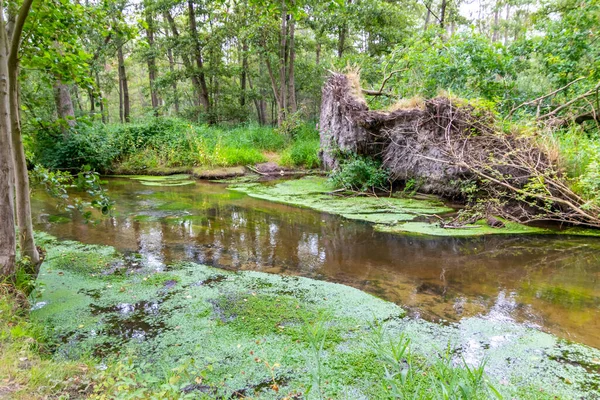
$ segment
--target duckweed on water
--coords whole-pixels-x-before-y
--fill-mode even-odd
[[[346,286],[303,278],[272,275],[256,272],[229,272],[193,263],[181,262],[157,273],[144,266],[129,268],[115,278],[115,265],[128,266],[127,259],[113,260],[119,257],[111,247],[90,247],[71,242],[53,242],[40,275],[41,289],[35,294],[38,305],[31,317],[38,323],[51,328],[57,343],[55,358],[78,359],[89,357],[103,359],[108,366],[104,383],[97,386],[117,397],[156,392],[167,384],[169,396],[203,398],[246,396],[268,399],[302,393],[304,398],[382,398],[391,396],[390,389],[399,385],[402,375],[408,379],[402,386],[411,397],[434,398],[442,391],[453,393],[463,387],[470,392],[469,398],[490,397],[496,389],[508,398],[542,398],[565,397],[597,398],[598,375],[587,367],[600,358],[600,351],[559,341],[553,336],[512,323],[470,318],[455,325],[443,326],[406,318],[401,307]],[[407,354],[394,362],[393,357],[407,340],[411,344]],[[484,359],[487,377],[476,378],[478,367]],[[386,369],[401,368],[397,375],[386,375]],[[87,258],[86,253],[97,253],[98,261]],[[110,257],[109,265],[99,272],[97,265],[104,265]],[[69,254],[69,264],[63,261],[62,254]],[[488,379],[495,389],[488,388]]]
[[[493,234],[542,233],[546,230],[508,222],[504,228],[493,228],[486,225],[484,221],[463,228],[453,229],[445,229],[434,223],[413,220],[451,213],[453,210],[434,200],[419,200],[412,198],[382,197],[349,197],[331,194],[334,188],[325,177],[307,177],[299,180],[292,180],[270,185],[256,183],[252,184],[241,184],[228,186],[230,190],[243,192],[255,198],[298,206],[338,215],[349,219],[367,221],[375,224],[374,229],[380,231],[392,233],[406,233],[422,235],[447,236],[475,236]]]

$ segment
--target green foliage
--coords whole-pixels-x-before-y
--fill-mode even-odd
[[[373,329],[373,334],[370,340],[370,345],[378,360],[383,366],[385,373],[380,385],[386,398],[409,399],[417,398],[436,399],[461,399],[503,398],[498,392],[486,379],[484,371],[485,362],[475,367],[469,366],[464,360],[459,365],[455,365],[450,347],[432,360],[423,360],[412,353],[410,347],[410,339],[403,334],[393,339],[386,335],[382,327],[375,325]]]
[[[93,210],[99,211],[102,216],[110,215],[114,208],[114,202],[110,197],[107,190],[102,185],[99,174],[91,170],[88,165],[83,166],[81,171],[75,176],[63,171],[52,171],[37,164],[30,173],[30,179],[33,186],[40,186],[51,196],[58,200],[58,206],[64,210],[78,210],[82,215],[86,222],[93,221]],[[77,188],[79,192],[84,192],[88,195],[86,199],[78,196],[70,196],[67,189],[73,187]]]
[[[342,157],[339,157],[340,161],[340,165],[330,173],[329,178],[332,183],[335,187],[350,190],[362,191],[381,190],[389,190],[389,172],[382,167],[380,162],[369,158],[363,157],[353,154],[346,154]]]
[[[320,166],[320,160],[319,155],[320,145],[319,134],[317,130],[308,123],[304,123],[297,128],[291,145],[282,153],[281,162],[284,166],[294,167],[317,168]]]

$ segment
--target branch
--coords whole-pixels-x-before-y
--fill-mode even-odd
[[[551,112],[546,114],[539,117],[539,119],[548,118],[555,115],[560,111],[576,102],[592,95],[596,93],[600,87],[600,81],[594,88],[573,99],[566,103],[558,107]]]
[[[586,78],[587,77],[581,77],[577,79],[560,88],[555,90],[552,92],[542,96],[530,101],[523,103],[518,106],[511,109],[507,117],[508,118],[517,110],[522,107],[529,105],[536,104],[541,101],[558,93],[566,89],[570,86],[579,81]]]
[[[409,68],[402,68],[404,69],[395,70],[390,72],[383,80],[379,89],[380,90],[376,90],[362,89],[362,93],[373,96],[378,96],[399,97],[399,96],[390,92],[383,92],[385,85],[391,77],[397,73],[402,72],[407,70]]]
[[[23,28],[31,7],[34,0],[24,0],[24,1],[19,11],[15,24],[10,45],[10,49],[8,59],[8,64],[9,68],[15,68],[17,64],[17,60],[19,48],[21,43]]]

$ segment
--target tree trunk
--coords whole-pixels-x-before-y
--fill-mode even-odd
[[[98,89],[98,101],[100,109],[102,123],[106,124],[107,122],[107,116],[105,112],[105,101],[103,97],[102,92],[100,89],[100,81],[99,74],[96,70],[95,73],[95,79],[96,85]]]
[[[256,108],[257,114],[257,118],[260,125],[265,125],[266,123],[266,111],[264,99],[261,92],[260,100],[259,98],[254,98],[254,103]],[[252,83],[251,77],[248,74],[248,83],[251,90],[254,91],[254,89]],[[259,73],[260,75],[260,70]]]
[[[247,40],[243,39],[242,44],[242,68],[240,80],[240,87],[241,91],[240,100],[240,107],[244,107],[246,103],[246,86],[248,66],[248,47]]]
[[[124,58],[123,49],[122,50],[123,44],[118,49],[118,70],[122,101],[122,121],[126,122],[130,122],[130,99]]]
[[[426,8],[427,10],[424,25],[424,31],[426,31],[430,22],[431,16],[431,10],[430,8],[432,4],[432,1],[430,1],[426,4]]]
[[[496,42],[498,41],[499,31],[499,11],[500,13],[499,6],[498,2],[497,0],[494,15],[494,21],[492,31],[493,29],[492,36],[492,42]]]
[[[66,122],[69,127],[73,127],[76,125],[75,114],[72,99],[71,97],[69,85],[65,84],[59,79],[56,79],[54,87],[55,101],[57,109],[58,118]],[[63,133],[67,133],[69,129],[63,129]]]
[[[150,50],[150,54],[147,59],[148,71],[149,75],[149,79],[151,98],[151,104],[154,111],[154,115],[158,117],[159,98],[156,89],[156,84],[155,84],[157,72],[156,61],[155,55],[152,53],[155,47],[154,42],[154,26],[153,15],[145,9],[147,29],[146,30],[146,37]]]
[[[280,38],[279,61],[279,94],[278,115],[277,119],[278,127],[281,127],[286,117],[287,86],[286,81],[287,42],[288,29],[287,22],[287,12],[285,0],[282,0],[281,5],[281,23]]]
[[[206,113],[210,113],[210,100],[208,88],[204,72],[204,68],[200,43],[198,39],[198,35],[193,0],[188,0],[188,6],[190,30],[194,44],[194,53],[197,71],[197,77],[200,88],[200,102],[204,108]]]
[[[11,189],[11,182],[12,178],[11,167],[13,163],[9,112],[9,82],[6,28],[3,14],[3,10],[0,10],[0,276],[11,276],[15,273],[16,263],[16,247],[15,224],[13,193]]]
[[[509,24],[510,10],[510,6],[508,3],[506,6],[506,7],[505,27],[504,28],[504,46],[508,46],[509,30]]]
[[[171,84],[173,91],[173,99],[175,111],[176,114],[179,114],[180,110],[179,105],[179,95],[177,85],[177,81],[175,78],[175,64],[172,49],[169,47],[167,50],[167,55],[169,62],[169,68],[171,75],[172,82]]]
[[[440,11],[440,19],[439,24],[440,22],[440,28],[444,29],[445,27],[445,21],[447,4],[447,0],[442,0]]]
[[[9,74],[9,90],[10,116],[14,170],[17,223],[19,230],[19,242],[22,256],[28,257],[34,269],[32,272],[37,276],[40,261],[40,257],[35,244],[33,226],[31,214],[31,206],[28,174],[24,148],[22,141],[22,133],[20,121],[20,106],[18,80],[18,63],[16,58],[8,66]],[[13,60],[12,56],[9,61]]]
[[[290,16],[289,33],[289,59],[288,74],[287,78],[288,82],[288,102],[289,112],[293,114],[297,112],[297,106],[295,86],[294,68],[295,66],[295,21],[292,16]]]
[[[200,106],[201,102],[200,100],[202,91],[200,83],[196,74],[193,70],[192,64],[187,54],[183,53],[182,52],[181,56],[185,69],[189,75],[194,89],[195,94],[193,102],[196,107]],[[169,12],[165,12],[165,16],[171,28],[172,33],[175,38],[179,38],[179,33],[175,22],[173,18]]]

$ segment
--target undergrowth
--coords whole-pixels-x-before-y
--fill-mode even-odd
[[[78,124],[75,131],[66,135],[61,131],[48,128],[36,132],[35,139],[28,150],[28,154],[32,154],[30,162],[38,163],[49,169],[76,170],[87,164],[93,169],[104,173],[114,171],[141,171],[154,168],[196,167],[200,166],[221,167],[254,164],[266,161],[265,153],[285,153],[285,164],[290,166],[314,168],[318,166],[318,132],[308,124],[299,124],[292,132],[281,132],[271,127],[252,124],[231,128],[192,124],[184,120],[171,118],[153,118],[129,124]]]

